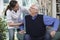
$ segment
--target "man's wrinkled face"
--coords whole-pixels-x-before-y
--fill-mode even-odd
[[[38,12],[38,7],[36,5],[32,5],[30,8],[30,12],[33,14],[39,13]]]

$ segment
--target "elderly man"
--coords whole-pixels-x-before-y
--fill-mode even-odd
[[[53,38],[58,28],[59,20],[58,20],[55,18],[54,18],[47,16],[38,14],[38,12],[39,10],[37,5],[33,4],[33,6],[32,4],[29,10],[30,11],[29,15],[26,15],[25,17],[25,21],[26,33],[24,37],[24,40],[45,40],[46,30],[46,26],[53,26],[52,29],[52,31],[50,31],[51,38],[52,36]]]

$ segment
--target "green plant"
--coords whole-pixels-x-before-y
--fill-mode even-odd
[[[6,40],[6,28],[7,24],[4,18],[0,17],[0,40]]]

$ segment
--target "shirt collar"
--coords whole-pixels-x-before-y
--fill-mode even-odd
[[[37,14],[33,17],[31,18],[34,20],[36,18],[38,14]]]

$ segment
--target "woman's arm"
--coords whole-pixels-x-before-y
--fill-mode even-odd
[[[9,22],[8,22],[8,25],[13,27],[14,26],[18,26],[24,23],[21,22],[19,23]]]

